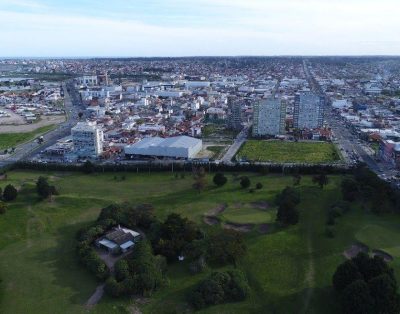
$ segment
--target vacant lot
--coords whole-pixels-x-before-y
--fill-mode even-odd
[[[242,147],[236,156],[240,159],[244,159],[250,161],[279,162],[288,163],[327,163],[341,160],[336,149],[333,144],[320,142],[294,142],[274,141],[252,140],[248,140]]]
[[[54,125],[49,125],[42,127],[38,128],[34,131],[30,132],[18,133],[6,133],[0,134],[0,149],[6,149],[14,147],[25,142],[29,141],[42,134],[54,128]]]
[[[190,174],[178,179],[173,174],[113,173],[85,175],[79,173],[14,171],[8,173],[8,179],[0,182],[1,189],[10,183],[22,189],[17,200],[11,203],[6,214],[0,216],[0,313],[9,314],[38,313],[134,313],[131,299],[114,300],[106,297],[90,311],[83,306],[99,283],[75,259],[75,234],[78,229],[96,219],[102,206],[115,202],[152,203],[161,218],[172,212],[178,212],[197,222],[204,228],[220,228],[221,224],[209,226],[203,223],[204,215],[224,204],[225,211],[218,214],[223,222],[250,223],[256,225],[264,223],[274,224],[274,198],[286,185],[292,185],[292,177],[270,175],[248,174],[253,186],[260,181],[264,188],[253,193],[241,189],[236,176],[227,174],[228,182],[223,188],[215,188],[212,184],[212,176],[207,176],[209,186],[202,193],[192,190],[193,179]],[[243,302],[216,306],[197,312],[202,314],[283,313],[340,313],[331,285],[331,277],[338,264],[344,260],[343,251],[360,240],[372,249],[383,249],[395,257],[391,264],[398,278],[400,274],[400,252],[398,245],[400,238],[400,215],[390,214],[378,216],[362,211],[360,204],[354,204],[349,212],[337,220],[334,228],[335,238],[325,237],[326,210],[340,198],[340,176],[330,176],[330,183],[322,190],[313,184],[310,176],[303,176],[300,186],[296,187],[301,194],[300,213],[300,224],[284,229],[275,226],[270,233],[262,234],[257,227],[245,235],[248,248],[247,257],[237,266],[247,273],[252,291],[248,299]],[[169,267],[168,275],[170,284],[139,305],[143,313],[183,313],[187,307],[184,294],[208,274],[190,275],[186,263],[175,263]],[[39,175],[46,175],[61,192],[53,201],[39,201],[36,195],[34,184]]]

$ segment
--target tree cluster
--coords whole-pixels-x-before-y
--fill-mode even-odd
[[[366,253],[360,253],[355,257],[339,265],[333,276],[333,286],[340,296],[343,314],[392,314],[399,313],[400,309],[400,297],[397,292],[397,283],[393,271],[380,256],[369,257]]]
[[[300,202],[300,195],[296,190],[291,187],[286,187],[281,193],[277,195],[276,199],[276,203],[278,207],[277,216],[276,220],[285,226],[290,225],[294,225],[298,223],[299,217],[299,213],[296,207]]]
[[[169,262],[173,261],[183,254],[184,248],[193,241],[202,237],[202,235],[195,223],[185,218],[178,214],[173,213],[168,216],[164,222],[160,223],[160,222],[153,224],[149,235],[154,249],[155,253],[165,256]]]
[[[139,294],[145,296],[149,296],[156,290],[163,285],[166,266],[165,258],[153,254],[150,244],[144,240],[136,244],[133,253],[125,258],[118,261],[115,266],[115,276],[110,278],[106,281],[105,292],[114,297],[118,297],[124,295],[135,295]]]
[[[52,196],[53,195],[58,195],[58,192],[55,186],[54,185],[50,185],[47,178],[40,176],[37,181],[36,184],[36,188],[37,192],[41,199],[45,199]]]
[[[372,212],[379,214],[380,213],[389,212],[395,209],[400,211],[400,192],[393,190],[388,182],[382,180],[373,172],[364,165],[361,165],[353,170],[353,177],[347,177],[342,180],[341,187],[342,195],[344,200],[351,202],[358,200],[361,201],[366,208],[370,208]]]
[[[201,309],[211,305],[215,305],[230,302],[242,301],[246,298],[249,292],[249,286],[245,275],[240,270],[233,270],[225,272],[214,272],[208,277],[199,283],[199,284],[189,296],[189,300],[195,309]]]

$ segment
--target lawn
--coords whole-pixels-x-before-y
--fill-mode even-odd
[[[41,127],[31,132],[21,133],[4,133],[0,134],[0,149],[6,149],[11,148],[23,143],[31,140],[40,135],[49,131],[54,128],[54,125],[49,125],[47,126]]]
[[[248,161],[258,161],[284,163],[326,163],[339,161],[340,157],[334,145],[330,143],[318,142],[292,142],[276,141],[254,140],[248,140],[240,149],[236,157],[239,159],[244,159]]]
[[[83,305],[99,283],[75,260],[75,234],[78,229],[96,218],[101,207],[114,202],[128,201],[136,203],[148,202],[154,204],[158,216],[162,218],[171,212],[179,212],[207,228],[220,228],[203,224],[203,215],[222,204],[226,204],[226,210],[220,214],[223,221],[242,223],[274,223],[274,208],[273,203],[276,193],[292,183],[292,177],[270,175],[248,174],[253,184],[260,181],[265,188],[253,193],[240,189],[236,176],[228,174],[228,182],[223,188],[216,188],[211,184],[212,176],[208,177],[209,187],[200,194],[191,188],[193,181],[190,175],[178,179],[171,173],[138,174],[130,173],[112,173],[86,175],[78,173],[57,172],[45,173],[61,192],[52,202],[37,200],[33,182],[43,173],[26,171],[8,172],[8,179],[0,182],[1,188],[10,183],[22,188],[18,199],[12,203],[6,214],[0,217],[0,312],[5,314],[34,313],[128,313],[132,311],[132,300],[126,299],[115,300],[107,297],[89,311]],[[331,277],[337,265],[344,260],[343,251],[356,241],[361,241],[372,248],[385,249],[396,257],[391,263],[399,279],[400,267],[398,244],[400,240],[400,216],[392,214],[378,216],[363,212],[357,204],[346,214],[338,219],[334,228],[336,236],[332,240],[324,235],[327,208],[340,198],[340,176],[330,176],[330,182],[322,191],[313,184],[310,177],[304,176],[298,188],[302,198],[300,205],[300,224],[285,229],[273,228],[269,234],[261,234],[256,227],[245,236],[248,247],[247,257],[237,266],[245,271],[249,279],[252,292],[244,302],[214,306],[198,312],[203,314],[242,313],[340,313],[331,289]],[[185,300],[186,292],[208,274],[191,275],[186,264],[175,263],[168,269],[169,285],[157,292],[140,307],[143,313],[183,313],[187,307]],[[267,209],[261,209],[253,204],[271,204]]]

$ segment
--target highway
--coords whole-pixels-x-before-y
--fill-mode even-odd
[[[35,138],[29,142],[17,146],[14,153],[0,162],[0,169],[15,162],[28,159],[41,151],[54,144],[60,139],[70,134],[70,130],[78,122],[78,114],[82,109],[82,105],[79,97],[73,87],[72,81],[68,81],[67,83],[63,83],[65,108],[66,114],[66,121],[60,124],[54,129],[43,135],[44,142],[40,145]],[[72,93],[68,93],[67,86]]]

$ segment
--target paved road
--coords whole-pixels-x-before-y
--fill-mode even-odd
[[[351,163],[358,159],[359,159],[365,162],[371,170],[377,173],[382,172],[378,164],[364,149],[357,139],[346,127],[343,121],[339,121],[331,111],[331,107],[326,106],[325,111],[325,119],[332,130],[334,135],[337,139],[337,144],[341,150],[346,162]],[[313,75],[310,70],[310,66],[307,60],[303,60],[303,66],[305,74],[310,86],[311,90],[320,94],[324,94],[320,87],[317,83]]]
[[[237,152],[245,141],[246,141],[248,131],[250,126],[246,126],[237,136],[233,144],[230,146],[228,150],[220,161],[221,162],[229,164],[234,156],[235,156]]]
[[[36,139],[21,145],[16,148],[15,153],[0,162],[0,168],[6,166],[15,162],[27,159],[54,144],[60,139],[64,137],[69,135],[71,129],[77,122],[78,118],[78,114],[82,109],[82,105],[76,94],[76,91],[74,90],[71,82],[66,82],[68,83],[63,83],[65,107],[65,110],[67,114],[67,117],[66,121],[60,124],[53,130],[43,135],[44,140],[43,144],[38,144]],[[70,90],[72,95],[67,91],[67,85]]]

